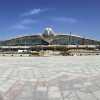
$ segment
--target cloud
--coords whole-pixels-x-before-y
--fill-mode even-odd
[[[21,21],[21,24],[32,24],[37,22],[37,20],[27,19],[25,19]]]
[[[24,29],[28,29],[29,27],[21,24],[17,24],[13,26],[12,25],[11,29],[18,29],[23,30]]]
[[[10,29],[20,29],[20,30],[23,30],[23,29],[29,29],[30,28],[30,25],[34,24],[38,22],[38,20],[34,20],[32,18],[30,18],[33,15],[39,14],[48,10],[48,9],[40,9],[39,7],[38,9],[35,8],[35,9],[33,9],[29,11],[22,14],[21,14],[22,17],[26,17],[24,19],[21,19],[21,21],[18,22],[14,25],[11,26]],[[30,16],[30,17],[29,16]],[[29,18],[28,17],[29,17]]]
[[[53,20],[61,22],[71,23],[71,24],[79,22],[77,20],[77,19],[69,17],[56,17],[58,18],[54,18]]]
[[[37,22],[36,20],[30,19],[23,19],[23,20],[16,24],[12,26],[12,29],[18,29],[22,30],[25,29],[29,29],[30,28],[29,25],[31,25]]]
[[[38,8],[36,9],[36,8],[31,10],[27,12],[26,12],[21,15],[21,16],[25,17],[23,16],[29,16],[38,14],[47,10],[48,9],[42,9]]]

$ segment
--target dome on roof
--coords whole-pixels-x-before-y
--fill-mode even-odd
[[[48,27],[44,29],[43,36],[47,37],[52,36],[54,35],[54,31],[52,30],[53,29]]]
[[[53,31],[52,28],[47,27],[46,29],[45,27],[45,31]]]

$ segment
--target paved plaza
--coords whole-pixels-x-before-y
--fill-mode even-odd
[[[0,57],[0,100],[100,100],[100,56],[75,56],[71,57],[67,56],[66,57],[60,56],[56,56],[58,57]]]

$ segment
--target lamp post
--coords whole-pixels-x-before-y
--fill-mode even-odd
[[[69,45],[71,45],[71,33],[70,31],[69,40]]]

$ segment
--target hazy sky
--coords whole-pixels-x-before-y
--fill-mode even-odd
[[[53,28],[55,32],[65,33],[68,34],[71,30],[72,34],[80,35],[86,37],[97,39],[99,39],[100,41],[100,0],[0,0],[0,40],[11,38],[16,36],[29,35],[43,32],[43,29],[46,27],[51,27]]]

